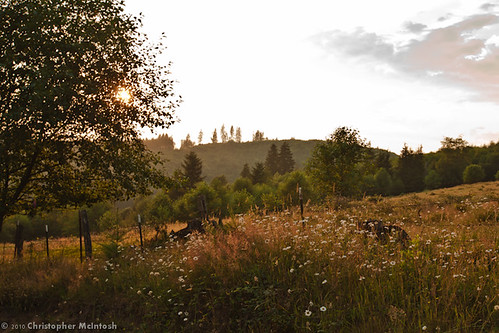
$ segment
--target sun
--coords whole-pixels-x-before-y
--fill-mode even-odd
[[[117,92],[116,97],[120,100],[125,103],[127,103],[131,100],[131,96],[132,97],[130,93],[127,89],[123,88],[119,88]]]

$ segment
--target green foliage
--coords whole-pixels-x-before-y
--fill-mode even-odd
[[[307,168],[316,187],[320,192],[328,195],[335,194],[346,196],[358,195],[360,191],[360,182],[362,175],[360,171],[359,164],[363,159],[365,148],[369,146],[364,139],[360,138],[358,131],[345,127],[340,127],[324,142],[317,144],[308,163]]]
[[[192,151],[186,155],[182,164],[182,174],[187,180],[187,184],[188,188],[194,188],[195,184],[203,180],[202,173],[202,162],[201,160],[194,151]]]
[[[147,221],[151,221],[155,225],[164,224],[162,223],[173,221],[174,217],[173,203],[172,200],[165,191],[159,191],[153,198],[152,200],[148,201],[145,211],[147,212],[144,216]]]
[[[268,176],[267,172],[266,172],[264,164],[260,162],[257,162],[251,171],[251,180],[253,184],[263,183],[267,180]]]
[[[234,192],[230,197],[230,202],[229,200],[230,208],[230,212],[233,214],[239,214],[247,212],[254,206],[255,202],[254,197],[247,191],[245,189],[239,190]]]
[[[0,35],[0,169],[0,229],[5,216],[21,212],[31,212],[35,209],[48,210],[58,207],[87,204],[113,199],[127,198],[138,193],[146,193],[154,186],[160,186],[165,179],[156,168],[159,158],[147,151],[139,138],[142,128],[168,127],[173,121],[173,112],[180,102],[173,94],[169,68],[158,64],[155,57],[164,49],[161,45],[149,45],[146,36],[139,32],[140,20],[124,12],[124,2],[116,0],[95,0],[90,3],[85,0],[60,1],[56,0],[11,0],[0,5],[1,26]],[[119,96],[124,89],[131,97],[130,101]]]
[[[315,198],[309,178],[304,171],[294,171],[293,172],[283,175],[278,182],[278,186],[277,193],[287,205],[295,205],[299,204],[298,188],[301,187],[303,197],[306,201],[310,199],[315,200]]]
[[[251,172],[248,163],[245,163],[242,170],[240,174],[240,177],[246,178],[250,179],[251,177]]]
[[[375,175],[375,184],[376,192],[381,194],[383,195],[387,195],[391,194],[392,184],[392,180],[391,176],[387,170],[387,169],[383,168],[383,167],[379,169]]]
[[[415,192],[423,190],[424,188],[425,167],[423,157],[422,149],[421,145],[417,150],[412,150],[405,143],[398,161],[397,173],[404,185],[404,190],[407,192]]]
[[[466,167],[466,168],[463,173],[463,179],[464,183],[469,184],[478,182],[482,181],[485,177],[485,173],[483,169],[480,165],[475,164],[471,164]]]
[[[295,162],[293,158],[293,155],[291,151],[290,146],[287,142],[283,142],[281,145],[279,152],[278,161],[278,172],[283,175],[294,170]]]
[[[276,173],[280,172],[280,157],[276,146],[273,142],[267,153],[267,155],[265,161],[265,168],[267,172],[271,175],[273,175]]]
[[[236,192],[237,191],[245,190],[249,193],[252,193],[253,191],[253,185],[250,179],[246,178],[238,178],[232,185],[232,191]]]
[[[425,187],[428,189],[436,189],[441,187],[441,179],[439,174],[434,170],[430,170],[426,176],[425,177]]]

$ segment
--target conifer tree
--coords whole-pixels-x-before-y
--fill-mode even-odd
[[[195,184],[203,180],[202,173],[202,162],[201,160],[194,151],[189,152],[191,153],[186,154],[182,163],[182,175],[187,178],[187,183],[189,188],[194,188]]]
[[[220,134],[222,143],[226,143],[228,140],[228,135],[225,129],[225,125],[223,124],[220,130]]]
[[[280,172],[280,166],[279,155],[277,147],[273,142],[267,153],[267,154],[265,162],[265,168],[267,172],[271,175],[274,175],[275,173]]]
[[[202,130],[201,129],[198,135],[198,144],[201,144],[202,142],[203,136],[204,134]]]
[[[252,168],[251,175],[251,179],[253,183],[253,184],[264,183],[266,179],[266,175],[264,163],[259,162],[255,164],[256,165]]]
[[[251,172],[248,163],[245,163],[242,170],[240,174],[241,177],[251,179]]]
[[[240,127],[237,127],[235,137],[236,142],[240,143],[242,142],[242,138],[241,131]]]
[[[280,174],[284,174],[290,172],[294,170],[295,163],[292,152],[291,152],[289,144],[287,142],[283,142],[280,148],[278,159],[279,164],[278,165],[278,171]]]
[[[264,139],[264,132],[262,132],[258,130],[253,134],[253,141],[255,142],[259,141],[263,141]]]
[[[230,134],[229,141],[234,141],[235,139],[235,133],[234,128],[231,124],[230,130]]]
[[[423,157],[422,148],[421,146],[415,151],[409,148],[405,143],[399,158],[397,171],[398,175],[402,181],[406,192],[411,192],[420,191],[424,189],[425,167]]]
[[[183,140],[181,140],[181,149],[191,148],[194,147],[194,143],[190,138],[190,134],[187,134],[185,139]]]
[[[218,143],[218,136],[217,131],[218,130],[214,129],[213,134],[211,138],[212,143]]]

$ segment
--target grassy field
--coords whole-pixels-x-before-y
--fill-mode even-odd
[[[138,247],[136,231],[130,231],[116,243],[112,234],[99,236],[96,256],[83,264],[79,263],[77,239],[51,241],[55,253],[48,261],[44,256],[43,241],[33,242],[31,256],[26,249],[23,261],[12,261],[12,249],[6,248],[0,270],[0,320],[10,323],[8,331],[21,330],[27,322],[46,323],[68,323],[91,322],[104,324],[115,323],[118,330],[144,332],[468,332],[499,332],[499,268],[497,261],[499,250],[499,182],[489,182],[391,198],[368,198],[353,202],[340,200],[321,207],[306,207],[306,219],[301,221],[297,210],[280,212],[267,215],[254,213],[225,220],[224,230],[210,230],[205,234],[195,234],[187,241],[154,241],[154,230],[147,231],[148,244],[143,251]],[[410,245],[404,248],[394,240],[382,245],[372,235],[356,230],[356,222],[369,218],[383,219],[384,223],[402,226],[411,237]]]

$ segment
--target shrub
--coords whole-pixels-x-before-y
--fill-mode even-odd
[[[469,184],[478,182],[483,180],[485,176],[485,174],[483,168],[479,165],[475,164],[471,164],[466,167],[463,173],[463,179],[464,183]]]
[[[442,183],[440,175],[434,170],[430,170],[427,175],[426,175],[424,180],[426,188],[429,189],[435,189],[440,188]]]

